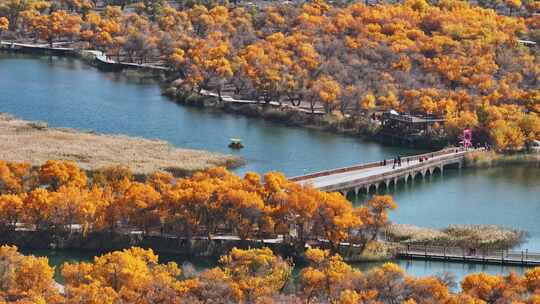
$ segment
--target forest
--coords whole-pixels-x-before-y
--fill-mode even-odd
[[[390,263],[362,272],[343,261],[341,257],[319,249],[310,249],[305,253],[309,264],[294,275],[293,263],[273,254],[269,248],[248,249],[244,250],[235,248],[228,254],[221,257],[217,267],[198,272],[190,265],[179,266],[173,262],[159,264],[157,255],[151,251],[135,247],[98,256],[92,262],[65,263],[59,268],[63,282],[63,293],[59,290],[53,279],[54,269],[48,265],[48,259],[44,257],[25,256],[18,252],[16,247],[2,246],[0,250],[0,267],[5,270],[0,282],[0,303],[99,304],[137,303],[141,304],[206,303],[327,303],[353,304],[438,303],[458,304],[513,303],[533,304],[540,303],[540,268],[529,269],[522,276],[511,273],[505,276],[492,275],[481,273],[467,275],[460,283],[460,292],[450,292],[454,286],[453,279],[447,275],[415,278],[407,275],[398,265]]]
[[[485,0],[474,4],[457,0],[408,0],[402,3],[329,3],[319,0],[302,3],[286,2],[249,5],[223,3],[167,2],[160,0],[102,2],[89,0],[3,0],[0,4],[0,38],[10,41],[43,42],[53,45],[69,45],[78,49],[94,49],[102,51],[111,59],[124,62],[152,63],[170,68],[171,83],[186,94],[208,91],[221,95],[226,92],[240,98],[268,103],[272,101],[294,108],[302,106],[313,111],[319,109],[358,129],[369,128],[372,113],[391,110],[427,117],[443,117],[445,121],[431,128],[429,136],[455,142],[464,128],[473,128],[478,141],[487,141],[501,150],[521,149],[540,136],[540,60],[538,44],[540,40],[540,0]]]
[[[37,231],[61,238],[77,233],[84,236],[96,232],[107,232],[113,234],[128,234],[134,231],[149,235],[184,238],[189,241],[194,237],[204,237],[211,241],[214,235],[232,235],[244,240],[262,240],[281,236],[302,254],[309,240],[325,240],[333,251],[337,253],[342,242],[348,242],[357,246],[360,251],[364,251],[370,243],[376,241],[378,234],[389,224],[388,211],[397,207],[391,196],[375,196],[365,204],[355,207],[339,193],[327,193],[288,181],[281,173],[269,173],[264,176],[264,182],[256,173],[247,173],[243,179],[223,168],[216,168],[185,178],[175,178],[168,173],[158,172],[141,181],[135,181],[130,171],[122,167],[108,167],[97,171],[90,177],[74,163],[65,161],[49,161],[39,167],[33,168],[27,163],[0,162],[0,231],[3,235],[16,234],[21,231]]]

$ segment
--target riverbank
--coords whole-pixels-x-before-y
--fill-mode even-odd
[[[465,167],[470,168],[487,168],[501,166],[524,166],[522,165],[530,166],[530,165],[538,167],[540,163],[540,154],[532,152],[526,152],[526,151],[509,154],[500,153],[491,150],[487,151],[479,151],[468,154],[465,158]]]
[[[0,50],[13,53],[62,56],[76,58],[103,71],[121,72],[125,70],[131,70],[143,76],[150,75],[159,79],[163,95],[182,105],[193,106],[233,114],[241,115],[252,118],[262,119],[287,126],[292,126],[371,140],[372,141],[390,145],[428,149],[440,149],[449,143],[444,139],[435,139],[427,137],[405,138],[390,136],[381,132],[381,126],[379,121],[373,121],[368,117],[363,117],[344,115],[337,111],[327,114],[321,106],[316,106],[313,112],[308,108],[275,102],[265,103],[244,100],[240,102],[227,101],[227,98],[219,99],[215,93],[207,92],[207,94],[183,91],[174,86],[177,81],[170,74],[166,68],[161,66],[128,63],[115,61],[103,55],[100,51],[90,50],[79,50],[72,48],[64,48],[50,47],[46,45],[20,44],[16,47],[12,47],[9,43],[5,42],[0,46]]]
[[[270,239],[247,239],[243,240],[236,236],[228,235],[217,235],[209,239],[205,237],[196,237],[188,238],[171,235],[161,235],[157,232],[147,236],[138,231],[123,233],[95,232],[85,234],[77,231],[67,234],[53,236],[49,231],[23,231],[4,232],[0,237],[0,244],[14,245],[22,249],[31,251],[40,250],[65,250],[81,252],[102,253],[125,249],[134,246],[145,248],[150,248],[157,253],[171,255],[176,255],[189,257],[214,259],[229,252],[233,248],[242,248],[242,249],[267,247],[272,249],[274,253],[284,257],[290,257],[300,262],[304,261],[305,248],[298,248],[291,242],[281,237]],[[372,242],[363,253],[357,246],[341,245],[338,252],[347,261],[352,263],[369,262],[382,262],[391,260],[395,258],[399,244],[394,244],[379,242]],[[330,250],[329,243],[313,241],[308,243],[310,247]]]
[[[0,159],[7,161],[25,162],[30,161],[33,166],[41,165],[51,159],[57,159],[75,161],[84,170],[92,171],[111,165],[120,165],[128,167],[137,175],[145,175],[157,171],[166,171],[178,176],[189,174],[193,172],[219,166],[234,168],[242,165],[243,161],[240,157],[211,152],[185,149],[178,149],[166,142],[122,135],[108,135],[63,128],[50,128],[44,123],[21,120],[6,114],[0,114],[0,141],[2,145],[0,152]]]
[[[409,245],[435,246],[497,250],[509,250],[523,243],[526,238],[526,233],[520,230],[490,225],[451,225],[443,229],[430,228],[404,224],[391,224],[385,234],[389,241]]]
[[[252,118],[262,119],[283,125],[303,128],[360,138],[389,145],[427,149],[440,149],[450,144],[445,138],[413,137],[402,138],[398,136],[389,136],[382,131],[381,122],[367,117],[344,115],[338,111],[327,113],[318,108],[312,113],[308,109],[275,102],[268,103],[251,101],[228,101],[224,97],[221,101],[216,94],[208,92],[205,94],[193,92],[186,92],[174,86],[175,81],[168,81],[162,82],[163,95],[182,105],[192,106],[246,116]]]

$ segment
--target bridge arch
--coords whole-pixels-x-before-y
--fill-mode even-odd
[[[408,173],[405,177],[405,184],[407,184],[413,181],[414,179],[413,180],[413,175],[409,173],[409,175]]]
[[[367,190],[368,188],[367,192],[368,194],[371,193],[375,193],[375,195],[378,191],[378,183],[376,183],[368,185]]]
[[[354,199],[356,197],[356,193],[355,189],[347,189],[349,190],[345,190],[345,198],[350,199]]]
[[[382,191],[383,188],[385,192],[389,190],[389,185],[390,181],[386,180],[387,181],[380,182],[378,187],[378,191]]]
[[[433,176],[442,175],[443,171],[443,166],[441,165],[442,166],[437,166],[432,169],[432,174]]]

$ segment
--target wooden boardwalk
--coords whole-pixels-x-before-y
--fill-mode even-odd
[[[296,106],[290,105],[275,101],[263,102],[255,100],[237,99],[230,95],[222,94],[221,97],[221,101],[225,103],[244,105],[250,104],[257,105],[261,105],[266,104],[273,107],[277,108],[286,109],[292,109],[299,112],[307,114],[318,115],[323,115],[327,113],[320,107],[316,107],[313,111],[309,108],[304,106]],[[204,89],[200,91],[200,95],[218,98],[220,97],[217,93]]]
[[[478,149],[447,148],[440,151],[411,156],[401,158],[401,166],[394,166],[393,160],[381,161],[357,165],[349,167],[318,172],[290,178],[290,180],[303,184],[309,184],[318,189],[329,192],[336,191],[342,192],[345,195],[353,190],[355,195],[364,190],[368,193],[374,190],[375,192],[382,186],[387,188],[393,186],[394,188],[399,181],[409,182],[417,178],[422,178],[436,174],[442,174],[446,166],[452,165],[461,168],[466,155]]]
[[[398,259],[399,258],[455,262],[508,265],[521,266],[540,266],[540,253],[530,252],[527,250],[511,251],[513,250],[496,250],[468,249],[453,247],[421,246],[422,245],[400,245],[397,254]]]
[[[57,45],[69,44],[64,42],[60,43],[53,43],[53,47],[49,44],[33,44],[4,41],[0,41],[0,49],[12,50],[16,50],[24,52],[37,52],[55,55],[70,55],[75,56],[88,54],[94,58],[94,62],[98,67],[110,70],[137,69],[141,69],[161,71],[168,71],[169,68],[162,66],[150,64],[142,64],[116,61],[109,58],[102,52],[97,50],[80,50],[69,47],[58,47]]]

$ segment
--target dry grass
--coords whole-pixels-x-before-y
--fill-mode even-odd
[[[177,175],[182,175],[216,166],[236,167],[242,164],[242,160],[237,157],[204,151],[181,149],[176,149],[167,142],[120,135],[101,135],[69,129],[63,129],[49,128],[43,123],[30,122],[13,118],[5,114],[0,114],[0,159],[8,161],[29,161],[34,165],[40,165],[49,159],[76,161],[82,169],[92,171],[105,166],[114,165],[123,165],[132,169],[135,174],[147,174],[157,171],[167,171]]]
[[[472,168],[485,168],[498,166],[511,165],[524,165],[537,164],[540,160],[535,153],[525,153],[525,152],[510,154],[505,154],[499,153],[492,151],[478,151],[467,154],[465,157],[465,163],[467,167]]]
[[[447,228],[439,230],[431,228],[419,227],[413,225],[399,224],[394,224],[387,229],[387,238],[392,241],[408,244],[413,244],[435,246],[448,246],[466,248],[510,249],[523,242],[527,235],[523,231],[491,225],[452,225]]]

